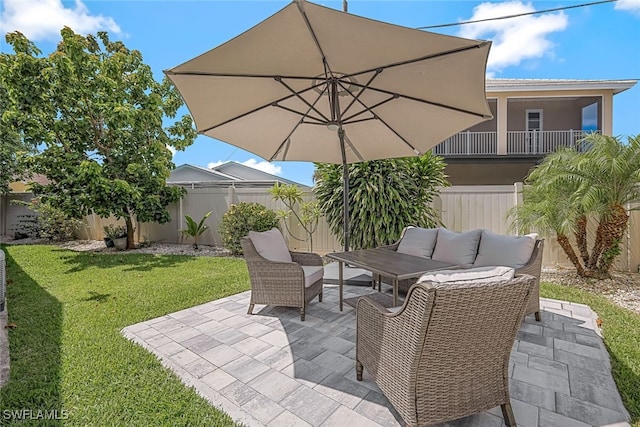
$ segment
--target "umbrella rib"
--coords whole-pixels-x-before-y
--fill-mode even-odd
[[[475,44],[471,46],[467,46],[433,54],[428,55],[416,58],[380,66],[366,70],[361,71],[344,76],[346,77],[351,77],[376,71],[381,71],[387,69],[409,64],[428,60],[464,52],[475,49],[480,48],[486,45],[492,43],[489,41],[483,41],[478,44]]]
[[[275,77],[275,80],[284,86],[288,90],[292,93],[291,94],[299,99],[309,107],[310,109],[314,111],[325,120],[328,121],[330,120],[320,112],[315,106],[310,103],[300,95],[300,93],[294,90],[288,85],[283,81],[281,77]],[[314,104],[318,102],[317,101],[322,95],[322,91],[319,96]]]
[[[343,111],[343,114],[347,112],[352,107],[355,102],[359,102],[359,98],[363,92],[367,89],[374,80],[382,71],[378,69],[374,74],[359,92],[354,96],[352,92],[345,86],[341,80],[338,80],[338,84],[353,97],[352,101],[347,105]],[[359,103],[362,105],[362,102]]]
[[[354,118],[367,112],[371,113],[374,117],[377,117],[377,113],[376,115],[372,110],[376,108],[393,100],[398,98],[398,95],[393,95],[393,96],[377,103],[369,107],[369,106],[362,104],[365,109],[365,110],[356,113],[348,117],[343,119],[344,121],[348,121]]]
[[[310,115],[308,113],[304,113],[293,109],[276,103],[273,106],[301,116],[304,118],[308,118],[314,120],[314,122],[309,122],[312,124],[326,125],[326,119],[322,118],[318,118]]]
[[[212,130],[216,128],[227,124],[252,114],[270,106],[277,106],[284,109],[279,103],[285,101],[294,97],[294,93],[273,101],[270,101],[269,103],[259,106],[251,110],[237,116],[231,118],[223,122],[199,131],[199,133],[204,133]],[[303,90],[298,93],[305,93],[321,85],[317,84]],[[314,104],[320,99],[322,94],[320,94],[316,100]],[[298,114],[303,114],[294,110],[292,110]],[[274,79],[274,77],[272,76],[269,78]],[[306,116],[308,112],[304,114]]]

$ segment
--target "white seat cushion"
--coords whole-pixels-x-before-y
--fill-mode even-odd
[[[301,266],[304,272],[305,288],[310,286],[319,280],[323,279],[324,270],[324,266]]]
[[[474,263],[474,267],[499,265],[517,268],[524,266],[529,260],[534,249],[537,235],[517,236],[513,236],[497,234],[487,230],[483,230],[480,241],[477,257]]]
[[[281,232],[276,228],[272,228],[271,230],[263,232],[250,231],[248,234],[249,239],[251,240],[258,253],[264,258],[271,261],[286,262],[293,262],[289,251]]]
[[[418,279],[418,283],[430,282],[435,283],[460,282],[496,282],[509,280],[513,278],[516,272],[513,268],[502,266],[490,266],[488,267],[482,267],[454,270],[441,270],[423,275]]]
[[[437,237],[438,229],[428,229],[417,227],[410,227],[405,230],[404,235],[399,243],[396,252],[422,257],[430,259],[432,256]]]
[[[436,243],[432,258],[434,260],[445,262],[456,265],[471,266],[475,260],[482,230],[478,229],[459,233],[442,228],[438,230]]]

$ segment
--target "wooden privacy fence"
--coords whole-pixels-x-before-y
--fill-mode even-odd
[[[186,196],[178,203],[169,206],[172,221],[166,224],[136,223],[136,237],[138,241],[181,243],[191,243],[179,231],[186,227],[183,215],[188,214],[198,222],[208,210],[213,212],[206,222],[210,227],[199,239],[200,244],[222,246],[219,230],[220,220],[231,204],[241,202],[253,202],[262,204],[271,209],[283,209],[284,205],[273,200],[266,185],[259,188],[254,185],[212,185],[188,188]],[[434,206],[440,214],[444,226],[454,231],[465,231],[482,228],[503,234],[510,234],[507,213],[512,206],[522,203],[522,182],[513,185],[493,186],[457,186],[441,189],[439,198],[434,201]],[[616,259],[614,269],[619,271],[638,272],[640,268],[640,211],[631,209],[629,226],[621,246],[622,252]],[[340,244],[322,218],[313,237],[313,250],[321,254],[342,250]],[[572,266],[554,238],[546,238],[543,262],[544,266]],[[114,219],[103,219],[93,215],[86,218],[85,227],[80,232],[80,238],[103,239],[103,225],[114,222]],[[24,212],[24,207],[9,207],[5,200],[3,213],[0,209],[0,226],[4,222],[5,235],[10,228],[12,219],[6,216]],[[305,251],[309,249],[308,243],[287,236],[290,249]],[[304,231],[293,219],[289,219],[289,228],[293,234],[301,238],[305,236]],[[595,235],[595,221],[589,224],[590,237]],[[308,201],[314,197],[310,190],[305,196]]]

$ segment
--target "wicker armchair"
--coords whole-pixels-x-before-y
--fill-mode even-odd
[[[293,262],[272,261],[261,256],[250,238],[244,237],[241,242],[251,281],[251,296],[248,314],[253,314],[254,304],[260,304],[291,307],[299,307],[301,320],[305,321],[305,311],[308,303],[317,296],[322,303],[323,291],[323,263],[321,257],[315,253],[289,252]],[[309,266],[321,266],[320,270],[306,268]]]
[[[544,243],[544,239],[537,239],[529,261],[523,266],[515,269],[516,275],[523,274],[533,275],[536,279],[535,285],[530,297],[528,305],[524,315],[534,314],[536,320],[540,322],[539,287],[542,263]],[[397,283],[399,292],[408,292],[409,288],[416,282],[417,278],[401,280]],[[374,287],[377,282],[380,288],[381,281],[390,280],[373,273],[372,278]],[[390,250],[397,250],[399,244],[402,239],[402,236],[397,242],[383,247]],[[403,235],[406,230],[405,228]]]
[[[509,281],[489,283],[475,282],[438,284],[422,283],[411,286],[404,304],[396,313],[389,312],[384,307],[365,297],[357,302],[356,372],[358,381],[362,380],[363,368],[372,375],[376,383],[408,425],[417,426],[440,423],[477,413],[500,405],[507,426],[516,426],[510,403],[508,383],[508,372],[510,353],[526,307],[526,301],[534,286],[535,278],[529,275],[520,275]],[[481,321],[471,312],[480,314]]]

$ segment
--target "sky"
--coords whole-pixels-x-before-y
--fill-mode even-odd
[[[141,51],[145,63],[151,67],[157,80],[163,79],[163,72],[219,45],[250,28],[287,5],[289,1],[138,0],[78,0],[72,1],[50,0],[0,0],[0,34],[20,30],[46,54],[54,50],[63,26],[68,26],[78,33],[85,34],[108,31],[112,40],[122,40],[127,47]],[[640,0],[619,0],[614,2],[539,14],[518,18],[430,29],[438,33],[493,41],[487,66],[487,76],[497,78],[552,79],[640,79]],[[519,0],[506,1],[432,0],[348,0],[348,13],[412,28],[416,28],[580,5],[591,1],[544,0],[527,2]],[[174,163],[210,167],[226,161],[236,161],[303,184],[312,185],[313,164],[306,162],[268,162],[253,154],[205,136],[199,136],[193,145],[174,154]],[[631,89],[614,96],[613,134],[623,137],[640,134],[640,83]],[[341,1],[315,1],[322,5],[342,11]],[[12,53],[3,36],[0,42],[0,52]]]

